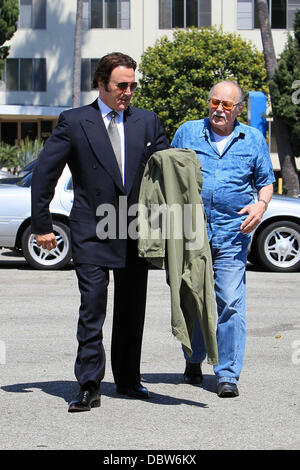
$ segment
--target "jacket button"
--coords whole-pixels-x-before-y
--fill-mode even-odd
[[[97,165],[94,164],[93,167],[93,169],[97,169]]]

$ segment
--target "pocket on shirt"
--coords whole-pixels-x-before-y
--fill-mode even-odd
[[[253,156],[250,154],[246,154],[246,153],[244,154],[235,154],[234,162],[242,169],[248,169],[253,167]]]
[[[235,154],[235,158],[239,159],[242,162],[246,162],[247,164],[247,162],[251,163],[253,161],[253,157],[252,154],[247,153],[249,154],[244,153],[246,154],[242,154],[238,153],[240,154]]]

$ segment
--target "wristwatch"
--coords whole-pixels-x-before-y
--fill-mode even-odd
[[[265,211],[266,211],[268,207],[268,203],[263,199],[258,199],[258,202],[263,202],[265,205]]]

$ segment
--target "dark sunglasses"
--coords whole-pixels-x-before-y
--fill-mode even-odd
[[[231,101],[227,100],[220,100],[215,98],[211,98],[209,101],[210,105],[212,108],[216,108],[221,104],[224,109],[227,110],[231,110],[236,106],[242,103],[240,102],[235,104]]]
[[[126,91],[130,86],[130,91],[133,92],[136,90],[137,86],[137,82],[123,82],[117,83],[113,82],[115,86],[119,88],[122,91]]]

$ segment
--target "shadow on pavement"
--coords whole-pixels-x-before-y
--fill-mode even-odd
[[[2,386],[1,390],[12,393],[33,393],[34,389],[38,389],[45,393],[62,399],[68,403],[76,396],[79,390],[77,382],[73,381],[54,381],[50,382],[44,382],[24,383]],[[183,405],[181,404],[200,407],[207,407],[207,404],[190,400],[186,400],[181,398],[177,398],[167,395],[163,395],[155,393],[150,390],[150,396],[149,400],[144,400],[145,403],[152,403],[164,405]],[[101,382],[101,394],[109,397],[113,397],[121,399],[132,400],[132,398],[116,393],[115,384],[106,382]],[[152,378],[151,383],[155,383],[164,382],[161,380],[157,380],[157,377],[164,377],[164,375],[158,374],[147,374]],[[170,376],[175,374],[166,374]]]
[[[0,264],[0,270],[3,269],[9,270],[9,269],[13,270],[14,269],[25,271],[40,272],[44,272],[49,271],[47,272],[60,271],[66,271],[73,270],[74,268],[73,264],[71,264],[62,268],[55,270],[56,269],[46,270],[38,270],[32,267],[22,260],[18,261],[12,260],[6,261],[2,261],[1,259]]]
[[[252,264],[248,262],[246,267],[246,271],[257,272],[271,272],[264,268],[264,267],[257,264]]]
[[[21,259],[25,262],[22,252],[16,251],[18,250],[14,251],[10,250],[12,251],[6,251],[1,253],[1,257],[2,256],[6,258],[23,258]]]
[[[46,393],[63,399],[68,402],[71,400],[78,391],[78,386],[77,382],[73,381],[53,381],[51,382],[44,382],[24,383],[2,386],[1,390],[8,392],[19,393],[31,393],[34,391],[31,389],[39,389]]]
[[[145,382],[146,384],[157,383],[175,384],[176,385],[183,384],[183,374],[167,373],[161,374],[142,374],[142,382]],[[186,385],[190,387],[201,388],[205,390],[213,393],[217,393],[217,385],[216,378],[214,374],[210,375],[203,374],[203,381],[201,385]]]
[[[0,271],[1,269],[10,270],[17,270],[15,269],[22,271],[35,271],[34,268],[31,267],[25,263],[21,262],[4,262],[0,261]]]

